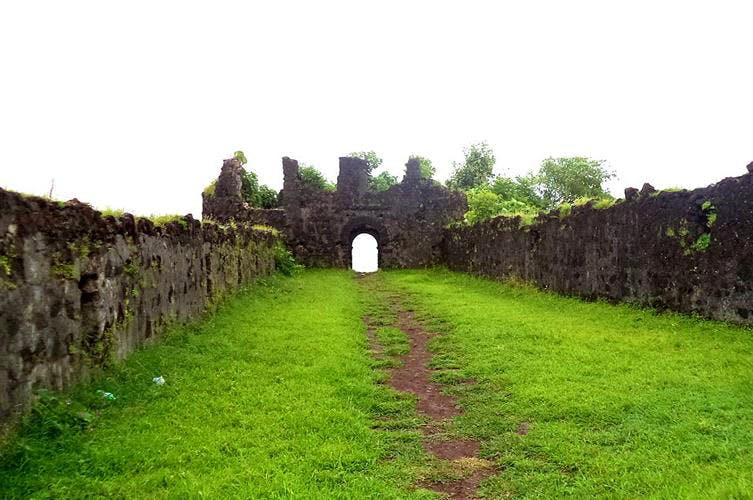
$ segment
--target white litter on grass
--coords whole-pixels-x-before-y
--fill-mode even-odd
[[[165,383],[165,381],[163,377],[161,376],[157,376],[159,377],[155,377],[151,380],[153,380],[154,384],[159,385],[164,385]]]
[[[104,390],[97,390],[97,394],[101,395],[104,399],[111,400],[115,400],[116,398],[113,393],[102,391]]]

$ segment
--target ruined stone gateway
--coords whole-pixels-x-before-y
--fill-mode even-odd
[[[203,217],[223,222],[234,220],[271,226],[281,231],[297,259],[307,266],[328,267],[351,267],[351,250],[353,239],[361,233],[371,234],[378,242],[379,268],[424,267],[440,263],[444,227],[451,222],[462,219],[468,207],[463,193],[449,190],[434,181],[421,179],[418,160],[409,160],[402,182],[383,192],[369,190],[367,163],[359,158],[341,157],[336,192],[311,188],[300,182],[298,161],[285,157],[283,161],[284,184],[281,209],[253,209],[243,202],[241,196],[241,164],[235,159],[225,160],[214,194],[203,196]]]

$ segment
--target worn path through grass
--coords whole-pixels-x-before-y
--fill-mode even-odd
[[[425,459],[411,401],[376,383],[378,375],[368,349],[362,319],[365,299],[349,271],[310,270],[290,279],[273,278],[232,299],[206,321],[171,332],[161,344],[145,348],[93,381],[57,398],[49,398],[0,456],[0,498],[74,498],[89,497],[158,498],[303,498],[432,497],[431,493],[411,487]],[[108,402],[95,392],[99,389],[113,393],[117,399]],[[167,384],[155,386],[151,378],[162,375]],[[392,423],[375,428],[382,417],[388,417]]]
[[[389,288],[401,291],[429,330],[441,333],[429,346],[434,352],[435,379],[451,385],[465,411],[448,430],[452,435],[480,440],[482,457],[495,461],[502,472],[482,483],[480,492],[494,499],[504,496],[554,498],[561,496],[627,498],[646,496],[658,498],[752,498],[753,486],[753,329],[604,303],[588,303],[535,290],[441,270],[422,271],[390,271],[381,274]],[[469,379],[477,381],[472,386],[463,382]]]
[[[589,303],[441,270],[379,272],[379,293],[361,287],[350,271],[308,270],[291,279],[273,278],[231,299],[205,321],[175,329],[158,344],[147,347],[94,379],[62,395],[46,396],[16,436],[0,446],[0,498],[229,498],[430,498],[435,495],[414,485],[437,486],[466,474],[422,449],[448,442],[473,442],[473,454],[495,465],[495,474],[482,480],[476,492],[485,497],[751,498],[753,487],[753,330],[604,303]],[[439,426],[416,408],[416,398],[389,389],[390,369],[400,368],[415,332],[433,332],[426,346],[431,354],[429,375],[461,408]],[[379,348],[371,354],[363,320],[366,315]],[[111,391],[117,399],[108,402],[95,391]],[[167,382],[161,387],[151,381],[160,374]],[[389,301],[399,301],[400,311],[390,310]]]

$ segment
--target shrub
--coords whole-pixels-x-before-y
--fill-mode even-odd
[[[266,185],[260,185],[256,173],[247,171],[244,169],[241,175],[241,193],[244,200],[251,206],[257,208],[276,208],[278,205],[277,193]]]
[[[280,242],[275,247],[275,269],[286,276],[292,276],[297,271],[303,268],[303,266],[297,263],[292,253],[284,244]]]

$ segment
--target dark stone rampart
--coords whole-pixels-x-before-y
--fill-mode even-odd
[[[706,317],[753,325],[753,174],[729,178],[706,188],[677,192],[657,192],[648,184],[641,190],[627,189],[625,201],[605,209],[598,209],[589,204],[574,208],[570,215],[562,217],[555,213],[542,216],[532,226],[520,227],[517,219],[498,218],[472,226],[453,227],[445,230],[442,261],[452,269],[495,278],[518,278],[534,284],[543,289],[590,299],[631,302],[650,307],[698,314]]]
[[[24,196],[0,189],[0,422],[5,421],[26,405],[35,390],[41,388],[61,389],[84,376],[92,369],[124,357],[145,341],[160,334],[169,324],[194,319],[221,296],[273,271],[275,237],[270,231],[260,231],[241,225],[232,229],[201,223],[188,216],[157,227],[149,219],[136,219],[128,213],[118,218],[105,217],[87,205],[76,202],[58,203],[39,198]]]

